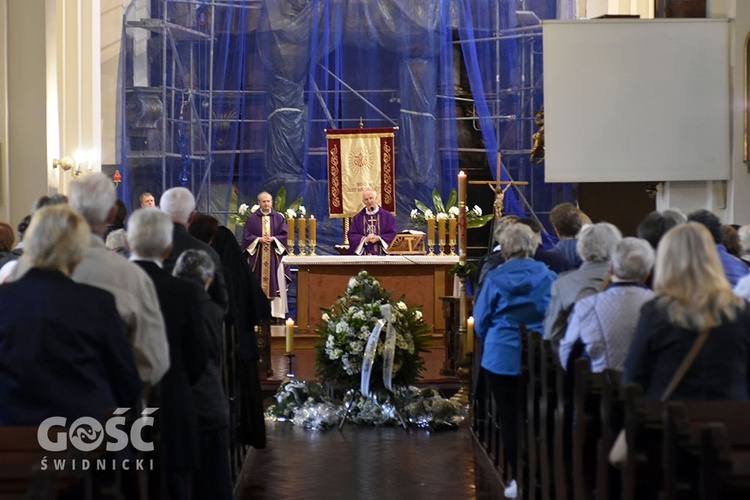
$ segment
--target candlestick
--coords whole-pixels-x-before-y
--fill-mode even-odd
[[[427,244],[429,248],[429,252],[428,255],[434,255],[433,248],[435,241],[435,219],[432,217],[426,219],[427,227]]]
[[[464,202],[465,204],[466,198],[467,175],[461,170],[458,175],[458,203]]]
[[[288,378],[294,378],[293,365],[293,359],[296,355],[293,353],[287,352],[284,357],[287,357],[288,363],[288,368],[286,376]]]
[[[286,353],[293,353],[294,343],[294,320],[290,318],[286,320]]]
[[[455,255],[454,248],[456,241],[457,219],[451,217],[448,221],[449,246],[450,248],[449,255]]]
[[[466,354],[473,353],[474,345],[474,323],[475,321],[472,315],[467,321],[467,336],[465,344],[465,350]]]
[[[306,248],[305,232],[306,230],[306,218],[300,217],[297,222],[298,226],[298,235],[299,255],[307,255]]]
[[[316,237],[316,220],[313,215],[310,215],[308,223],[308,227],[310,250],[310,255],[315,255]]]
[[[294,235],[295,227],[294,218],[289,218],[287,222],[288,229],[287,242],[288,251],[290,255],[294,255],[295,233]]]
[[[444,248],[446,236],[446,222],[444,218],[437,219],[438,229],[438,238],[439,250],[438,255],[444,255]]]

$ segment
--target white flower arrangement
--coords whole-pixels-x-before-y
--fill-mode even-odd
[[[257,204],[250,207],[247,204],[243,203],[239,206],[236,214],[229,214],[228,218],[234,224],[239,226],[243,226],[246,222],[248,215],[254,213],[260,207]]]
[[[318,370],[323,379],[336,382],[345,387],[358,387],[366,345],[370,335],[378,320],[382,318],[380,307],[386,304],[392,304],[392,321],[396,331],[396,347],[393,368],[394,383],[412,383],[422,369],[423,361],[420,354],[424,345],[423,335],[429,331],[429,326],[423,322],[421,313],[417,307],[409,307],[403,300],[393,300],[390,293],[384,290],[377,279],[371,276],[365,271],[361,271],[357,276],[349,279],[344,297],[339,297],[332,307],[321,314],[321,321],[316,330],[322,339],[317,346]],[[373,371],[382,370],[382,358],[384,350],[385,328],[378,343]],[[382,381],[382,374],[373,373],[372,380],[374,384]]]
[[[429,208],[425,203],[415,200],[416,208],[410,211],[410,224],[414,227],[424,227],[429,219],[434,218],[438,220],[457,219],[460,213],[456,198],[456,189],[453,189],[450,194],[447,203],[444,203],[436,188],[432,194],[433,208]],[[494,218],[494,214],[483,215],[481,208],[475,205],[473,209],[466,211],[467,229],[476,228],[484,226]]]
[[[288,208],[284,213],[285,217],[288,219],[300,218],[304,218],[307,212],[304,206],[301,205],[296,208],[292,207]]]

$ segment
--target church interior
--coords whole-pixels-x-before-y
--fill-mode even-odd
[[[76,200],[87,177],[106,176],[122,209],[121,230],[147,197],[187,233],[214,249],[216,229],[231,235],[232,268],[219,249],[226,285],[223,307],[216,370],[228,424],[214,444],[202,433],[195,446],[219,456],[201,483],[201,466],[175,471],[157,408],[152,450],[134,447],[135,436],[109,426],[120,407],[105,425],[89,418],[106,436],[87,449],[72,425],[61,424],[68,448],[43,446],[39,421],[15,422],[0,409],[0,498],[203,498],[207,476],[212,497],[241,499],[426,498],[569,500],[666,498],[747,498],[750,486],[750,317],[743,310],[750,291],[750,205],[742,193],[750,190],[750,2],[738,0],[235,0],[0,0],[0,222],[8,227],[10,242],[0,250],[0,290],[24,279],[5,262],[24,260],[21,227],[37,227],[41,197]],[[673,212],[714,239],[716,223],[732,233],[738,252],[721,239],[703,267],[727,271],[718,288],[695,294],[711,312],[732,288],[733,296],[711,333],[731,323],[739,345],[726,359],[727,383],[707,396],[678,397],[700,362],[715,368],[721,351],[692,324],[680,327],[699,338],[682,349],[661,393],[634,371],[633,347],[627,360],[599,366],[583,332],[565,362],[560,352],[584,299],[622,288],[620,280],[669,298],[664,279],[671,259],[646,235],[646,222]],[[618,276],[617,249],[635,239],[651,242],[648,272],[637,279]],[[0,318],[0,406],[14,407],[13,333]],[[183,222],[169,209],[175,188],[191,193],[194,211],[208,217],[213,236],[202,240],[195,215]],[[144,427],[163,396],[162,384],[144,384],[139,417],[128,416],[119,426]],[[605,274],[581,286],[568,304],[561,278],[596,266]],[[627,319],[630,337],[641,335],[650,294]],[[561,206],[574,218],[572,235],[558,221]],[[535,282],[520,291],[506,288],[520,276]],[[554,332],[553,307],[564,316],[561,334]],[[683,283],[702,283],[685,263]],[[540,264],[506,276],[520,260]],[[111,452],[118,430],[129,446]],[[513,306],[513,293],[538,302]],[[674,225],[659,218],[659,239]],[[592,243],[598,250],[580,248],[588,230]],[[664,347],[652,336],[644,349]],[[370,191],[376,200],[373,211],[364,200]],[[741,264],[735,274],[726,266],[729,259]],[[365,235],[354,229],[361,214]],[[510,330],[513,339],[492,337]]]

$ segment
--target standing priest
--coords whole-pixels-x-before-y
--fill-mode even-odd
[[[395,216],[378,205],[376,191],[368,188],[363,191],[363,203],[365,207],[353,217],[348,234],[348,238],[350,246],[350,253],[358,255],[383,255],[387,253],[387,248],[397,233]]]
[[[272,207],[272,196],[267,192],[261,192],[257,198],[259,208],[248,216],[244,227],[242,248],[248,255],[248,263],[255,274],[262,289],[271,302],[272,317],[284,318],[286,311],[286,305],[281,299],[281,292],[280,287],[286,287],[291,278],[284,269],[283,280],[278,279],[282,256],[287,253],[287,226],[285,218]]]

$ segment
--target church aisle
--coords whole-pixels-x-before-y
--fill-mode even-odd
[[[406,500],[435,499],[475,499],[484,500],[503,498],[501,485],[492,472],[486,473],[481,465],[481,450],[475,458],[473,439],[466,424],[458,429],[431,433],[420,430],[405,431],[401,428],[381,428],[346,425],[343,431],[331,430],[320,432],[309,431],[284,422],[267,422],[268,444],[265,450],[250,449],[237,483],[235,498],[239,500],[299,500],[345,499],[349,500],[402,499]]]

